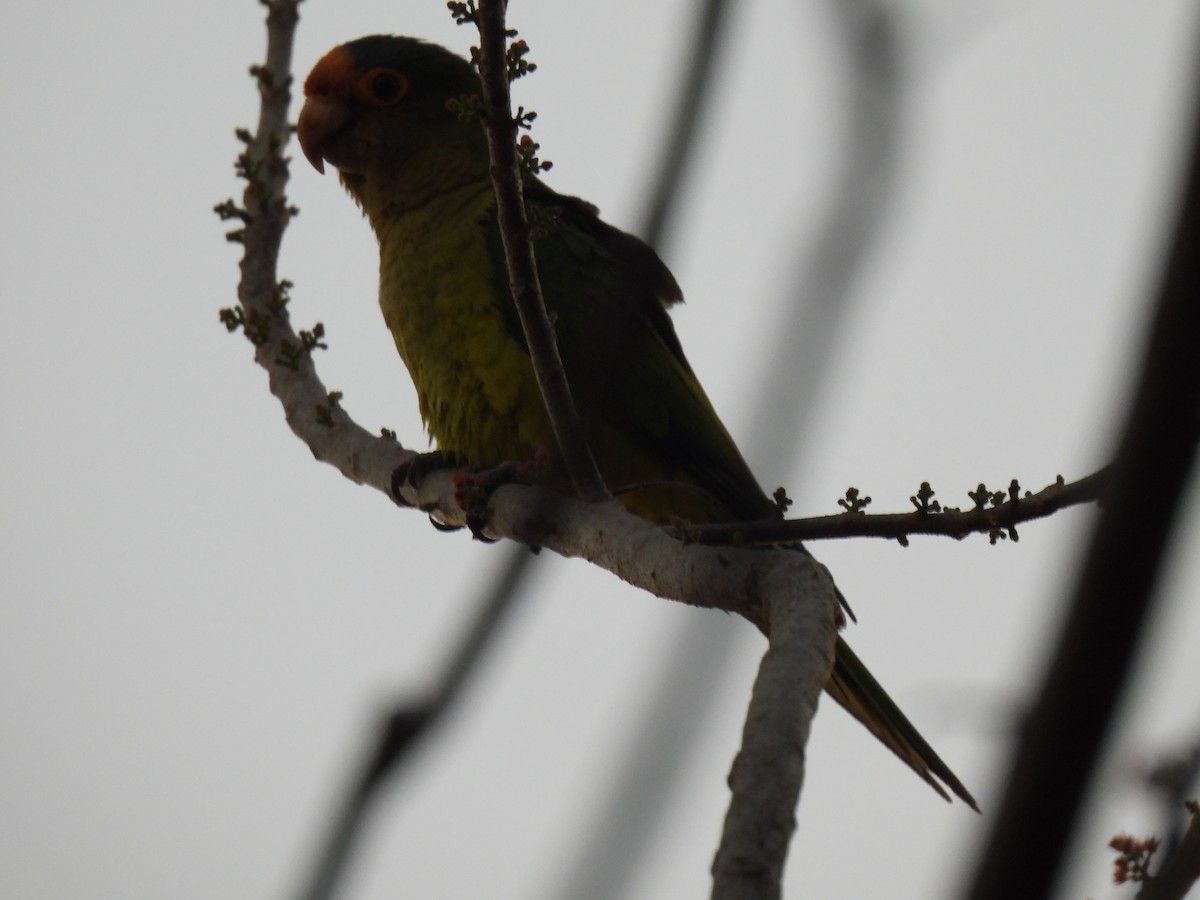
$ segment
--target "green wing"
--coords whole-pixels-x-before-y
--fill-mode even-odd
[[[534,183],[526,191],[526,201],[539,232],[535,245],[542,288],[555,328],[563,363],[600,468],[613,491],[631,491],[625,502],[645,516],[662,521],[674,518],[701,521],[762,519],[775,513],[775,506],[764,494],[712,406],[687,361],[666,309],[683,298],[676,281],[655,253],[641,241],[602,222],[591,205]],[[496,295],[512,338],[525,344],[504,273],[499,235],[493,222],[488,224],[490,253],[498,257]]]

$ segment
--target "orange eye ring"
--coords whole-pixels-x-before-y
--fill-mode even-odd
[[[394,105],[405,97],[410,87],[410,80],[400,71],[385,67],[376,67],[361,75],[356,84],[356,91],[361,101],[369,105],[382,108]]]

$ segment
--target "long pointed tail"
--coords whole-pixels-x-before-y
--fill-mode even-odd
[[[978,813],[979,808],[970,793],[921,735],[840,636],[836,645],[834,670],[826,687],[827,692],[945,799],[950,800],[943,784]]]

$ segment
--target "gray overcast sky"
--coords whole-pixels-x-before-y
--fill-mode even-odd
[[[0,31],[2,277],[6,324],[0,335],[6,428],[0,446],[0,708],[5,730],[0,779],[0,894],[7,897],[280,897],[291,891],[376,711],[398,692],[421,689],[500,553],[430,527],[316,463],[288,431],[245,342],[218,325],[217,308],[233,304],[238,248],[226,244],[210,206],[235,192],[233,127],[254,123],[256,96],[246,70],[263,52],[262,6],[249,0],[186,4],[9,1]],[[1104,462],[1154,286],[1186,122],[1197,13],[1187,0],[948,4],[906,3],[906,119],[899,194],[882,244],[857,277],[854,315],[808,437],[804,471],[759,471],[765,485],[786,483],[800,513],[829,513],[848,484],[873,495],[877,510],[902,510],[921,479],[954,504],[981,480],[1032,487],[1085,474]],[[1009,745],[1008,718],[1037,675],[1091,514],[1076,510],[1023,529],[1019,545],[855,542],[815,548],[859,613],[852,643],[979,798],[985,819],[943,803],[830,703],[819,713],[788,882],[797,896],[911,898],[950,895],[984,829]],[[532,596],[470,700],[386,801],[356,869],[351,897],[526,898],[557,882],[605,789],[668,632],[696,611],[650,599],[581,563],[546,559]],[[714,118],[667,257],[689,301],[674,317],[692,362],[735,436],[749,423],[761,358],[801,246],[812,238],[839,153],[841,76],[824,5],[766,0],[741,5]],[[614,224],[633,227],[676,70],[689,2],[581,4],[528,0],[510,10],[542,69],[519,86],[518,101],[534,108],[553,185],[596,202]],[[325,322],[331,348],[317,363],[357,420],[424,446],[411,389],[375,306],[375,242],[347,197],[299,161],[291,198],[303,209],[289,233],[281,271],[295,282],[294,320]],[[1158,827],[1131,779],[1135,763],[1196,736],[1200,674],[1196,499],[1190,501],[1152,651],[1065,896],[1108,896],[1108,836]],[[689,783],[636,882],[636,896],[703,897],[759,640],[742,622],[743,646],[701,745],[683,762]],[[466,51],[473,34],[454,27],[439,0],[307,2],[295,59],[301,76],[333,44],[374,31],[408,32]]]

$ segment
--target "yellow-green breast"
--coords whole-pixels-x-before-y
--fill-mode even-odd
[[[508,459],[529,459],[538,448],[550,446],[553,438],[527,354],[509,336],[494,297],[496,279],[480,223],[495,202],[489,184],[453,191],[416,210],[392,217],[378,234],[381,247],[380,304],[386,322],[415,385],[425,426],[441,450],[457,453],[473,464],[492,465]]]

